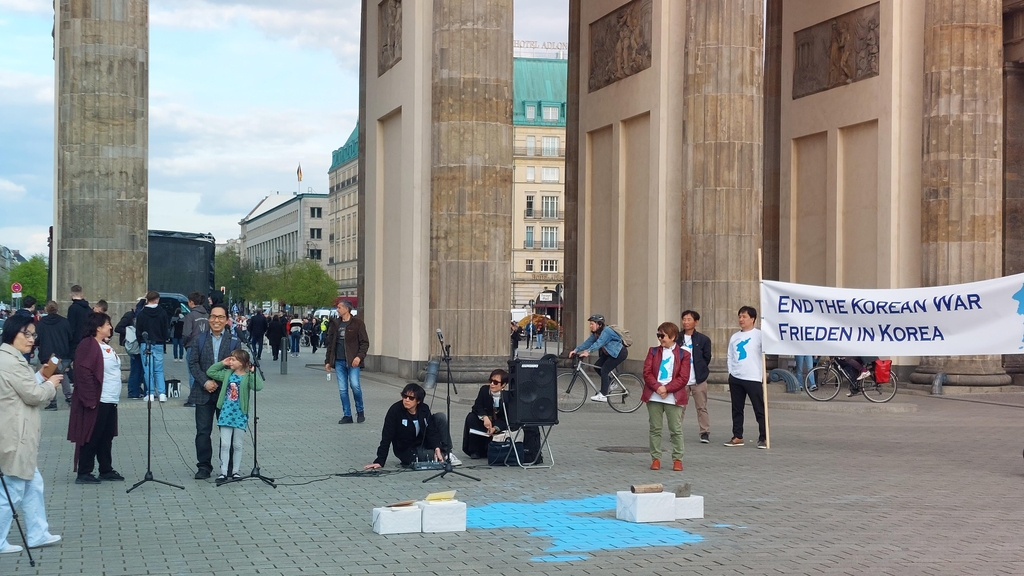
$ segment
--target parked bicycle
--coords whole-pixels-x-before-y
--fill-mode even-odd
[[[587,389],[588,384],[594,395],[601,390],[586,368],[593,370],[599,383],[600,379],[596,365],[585,362],[574,356],[574,370],[564,371],[557,376],[558,408],[559,412],[574,412],[583,406],[591,392]],[[644,383],[636,376],[628,373],[620,374],[614,369],[610,374],[609,391],[607,395],[607,403],[613,410],[623,413],[635,412],[640,406]]]
[[[869,369],[869,375],[862,380],[853,379],[842,366],[836,357],[829,358],[826,363],[824,356],[819,364],[808,373],[803,384],[805,392],[813,399],[819,401],[828,401],[834,398],[840,393],[844,380],[848,385],[851,396],[860,392],[869,401],[877,403],[887,402],[895,396],[898,385],[898,379],[895,373],[890,371],[887,381],[881,382],[876,381],[876,375],[873,363]]]

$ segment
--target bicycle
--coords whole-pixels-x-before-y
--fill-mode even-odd
[[[589,394],[586,385],[596,394],[601,391],[584,367],[590,367],[596,371],[600,370],[595,364],[587,363],[574,356],[574,367],[572,371],[560,373],[556,379],[558,394],[558,412],[574,412],[585,404]],[[609,391],[607,395],[608,405],[614,410],[621,413],[630,413],[636,411],[641,405],[641,398],[644,386],[641,380],[633,374],[626,373],[618,375],[617,370],[612,370],[610,376]]]
[[[805,376],[804,389],[811,398],[818,401],[828,401],[836,397],[841,389],[844,380],[848,383],[850,394],[862,393],[867,400],[876,403],[884,403],[889,401],[895,396],[898,386],[898,379],[894,371],[890,373],[889,381],[881,383],[875,381],[874,371],[870,370],[870,375],[863,380],[859,381],[852,379],[836,358],[832,356],[826,364],[820,363]]]

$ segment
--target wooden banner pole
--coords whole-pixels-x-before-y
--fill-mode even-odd
[[[766,432],[765,441],[766,447],[769,451],[771,448],[770,438],[768,385],[766,356],[763,351],[763,341],[761,350],[762,364],[762,386],[763,404]],[[758,252],[759,293],[759,298],[763,325],[763,318],[764,310],[763,306],[764,302],[760,301],[761,287],[763,280],[763,272],[762,251],[759,247]]]

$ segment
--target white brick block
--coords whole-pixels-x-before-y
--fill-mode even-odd
[[[455,500],[439,502],[416,501],[416,505],[422,510],[422,532],[426,533],[445,532],[466,532],[466,515],[467,507],[465,503]]]
[[[670,492],[635,494],[629,491],[619,491],[617,494],[616,519],[639,523],[656,522],[670,522],[676,520],[675,509],[675,495]]]
[[[686,519],[704,519],[704,496],[692,495],[685,498],[675,498],[675,519],[679,520]]]
[[[372,523],[374,532],[380,534],[420,533],[422,528],[421,522],[422,510],[416,506],[408,506],[393,509],[384,507],[373,509]]]

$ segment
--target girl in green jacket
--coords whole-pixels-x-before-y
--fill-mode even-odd
[[[248,410],[250,390],[258,391],[263,389],[263,381],[252,365],[248,352],[241,350],[234,350],[229,356],[208,368],[207,375],[212,379],[221,383],[217,407],[219,411],[218,424],[220,428],[220,451],[221,473],[215,481],[218,485],[230,480],[236,480],[241,478],[239,473],[245,434],[248,422]],[[229,471],[229,461],[234,463],[233,470]]]

